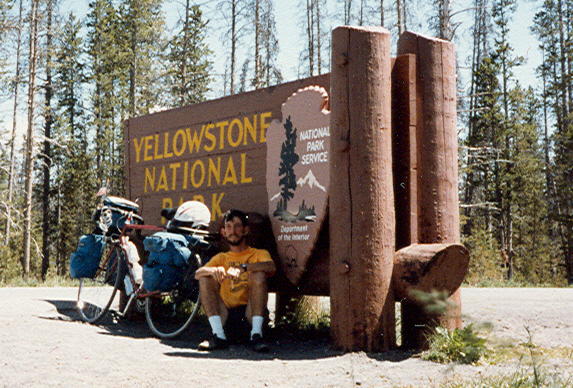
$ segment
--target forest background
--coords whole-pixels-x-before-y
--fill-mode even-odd
[[[406,29],[452,41],[458,45],[458,80],[459,186],[463,241],[473,253],[467,283],[471,285],[569,285],[573,283],[573,28],[573,2],[565,0],[431,0],[301,0],[280,2],[271,0],[99,0],[80,2],[60,0],[0,0],[0,253],[0,284],[9,284],[16,279],[47,279],[67,276],[69,254],[75,249],[79,235],[92,229],[91,215],[97,189],[106,183],[115,195],[123,195],[123,119],[263,87],[330,71],[330,30],[337,25],[382,25],[392,32],[394,41]],[[281,42],[287,42],[288,55],[281,54]]]

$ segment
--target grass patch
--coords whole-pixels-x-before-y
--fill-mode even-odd
[[[525,281],[515,280],[503,280],[493,279],[481,278],[477,281],[472,282],[464,281],[462,287],[487,288],[551,288],[560,287],[567,288],[567,285],[563,282],[558,284],[554,283],[534,283]]]
[[[498,343],[486,353],[484,359],[490,364],[506,364],[515,360],[519,361],[514,371],[506,374],[487,376],[481,376],[477,379],[445,382],[439,386],[443,388],[523,388],[538,388],[542,387],[563,388],[573,386],[573,377],[552,366],[548,367],[544,360],[549,359],[560,359],[573,361],[573,347],[542,348],[535,345],[532,340],[532,334],[526,326],[528,337],[528,342],[516,343],[510,342]]]
[[[68,276],[50,276],[44,281],[34,277],[28,277],[27,279],[20,277],[13,278],[8,280],[0,281],[0,287],[78,287],[79,283],[78,279],[73,279]]]
[[[549,373],[541,368],[535,369],[537,370],[520,368],[514,372],[506,375],[490,376],[483,376],[476,380],[469,380],[450,382],[440,385],[441,388],[539,388],[543,387],[560,388],[568,388],[572,386],[573,382],[573,378],[563,376],[556,373]]]
[[[279,320],[275,320],[274,325],[274,330],[283,334],[291,334],[300,338],[315,338],[329,335],[330,327],[330,314],[320,306],[320,300],[316,297],[306,297],[294,298],[287,305],[287,311]]]
[[[451,330],[442,327],[438,327],[428,336],[429,345],[429,349],[422,353],[422,359],[442,363],[458,362],[465,364],[473,364],[479,361],[482,356],[486,353],[486,339],[479,336],[473,324],[470,324],[463,328]]]
[[[518,361],[531,364],[532,357],[540,359],[569,359],[573,361],[573,347],[561,347],[543,348],[527,342],[517,343],[514,341],[509,342],[508,340],[498,341],[492,340],[491,345],[488,350],[483,359],[484,362],[491,365],[496,365],[508,363],[514,361]]]

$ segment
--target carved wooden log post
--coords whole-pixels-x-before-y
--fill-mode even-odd
[[[390,286],[393,263],[395,232],[392,173],[390,119],[390,33],[381,27],[343,27],[335,28],[332,37],[331,111],[331,161],[329,211],[330,216],[330,269],[331,331],[335,345],[346,350],[380,351],[389,349],[395,342],[394,300]]]
[[[398,54],[416,54],[417,93],[421,101],[421,109],[417,112],[417,116],[418,182],[418,243],[456,243],[460,241],[457,177],[458,177],[456,115],[456,77],[454,45],[450,42],[438,39],[428,38],[418,34],[407,32],[402,34],[398,42]],[[426,329],[436,323],[451,329],[461,327],[461,301],[459,289],[449,299],[457,305],[434,320],[424,315],[420,307],[407,302],[402,302],[402,310],[403,340],[406,346],[419,347],[423,338],[418,328]]]
[[[450,243],[448,244],[413,244],[397,251],[394,258],[393,280],[393,287],[395,298],[399,300],[409,297],[410,291],[415,290],[426,292],[434,290],[443,290],[452,293],[458,289],[466,275],[469,261],[469,251],[461,244]]]

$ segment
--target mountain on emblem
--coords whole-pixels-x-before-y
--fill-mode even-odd
[[[297,188],[300,187],[305,186],[305,185],[312,189],[316,187],[324,192],[326,192],[327,191],[325,187],[319,183],[319,182],[312,172],[312,170],[309,170],[305,177],[297,180]],[[272,202],[280,198],[281,194],[282,193],[278,192],[270,198],[271,203]]]
[[[315,187],[325,192],[327,192],[326,191],[325,187],[321,185],[313,173],[309,168],[308,172],[304,178],[300,178],[297,182],[297,186],[299,187],[301,186],[308,185],[311,189]]]
[[[330,140],[330,113],[328,109],[328,95],[323,87],[309,86],[294,92],[281,106],[282,120],[273,120],[267,131],[267,162],[266,180],[268,204],[268,213],[277,245],[277,250],[284,273],[291,282],[296,285],[304,272],[306,264],[314,249],[325,218],[328,199],[328,191],[330,176],[329,154]]]

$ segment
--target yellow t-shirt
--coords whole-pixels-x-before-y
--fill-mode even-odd
[[[222,266],[226,270],[231,267],[235,267],[241,264],[267,262],[272,260],[268,251],[251,247],[239,253],[229,251],[217,254],[204,266],[209,267],[215,267]],[[220,290],[220,295],[223,301],[228,308],[233,308],[242,305],[248,304],[248,272],[243,272],[237,280],[226,279],[221,283]]]

